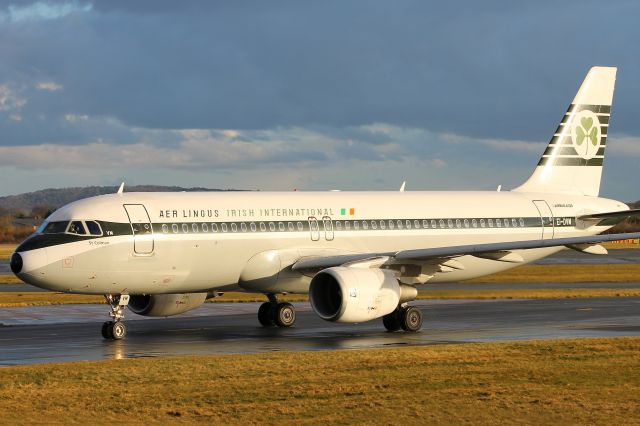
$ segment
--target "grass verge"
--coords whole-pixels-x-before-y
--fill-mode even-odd
[[[13,244],[0,244],[0,260],[9,260],[9,259],[11,255],[14,251],[17,245]]]
[[[534,265],[520,266],[510,270],[468,281],[472,283],[557,283],[604,282],[640,282],[640,264],[572,264]]]
[[[449,345],[387,349],[142,359],[10,367],[0,368],[0,411],[4,424],[90,423],[108,424],[155,423],[188,424],[197,422],[235,424],[292,422],[296,424],[500,424],[514,422],[532,424],[627,424],[640,420],[640,338],[608,338],[483,344]]]

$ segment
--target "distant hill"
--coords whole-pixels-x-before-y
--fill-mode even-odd
[[[118,190],[118,186],[91,186],[89,187],[79,187],[55,189],[46,189],[33,192],[10,196],[0,197],[0,209],[15,210],[20,210],[26,212],[31,212],[34,207],[47,207],[51,209],[56,209],[64,205],[77,200],[89,197],[106,194],[114,193]],[[139,185],[137,186],[125,186],[125,192],[185,192],[208,191],[214,192],[225,191],[220,189],[198,188],[186,188],[174,186]]]

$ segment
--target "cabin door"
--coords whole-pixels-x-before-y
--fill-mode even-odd
[[[541,221],[542,228],[542,232],[541,239],[549,239],[554,237],[554,219],[553,214],[547,202],[543,200],[535,200],[533,202],[537,209],[539,213]]]
[[[124,207],[129,218],[134,239],[134,250],[135,254],[148,255],[153,253],[154,245],[153,228],[147,211],[143,204],[125,204]]]

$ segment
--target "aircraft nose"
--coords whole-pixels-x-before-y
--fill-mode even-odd
[[[18,253],[13,253],[10,260],[10,267],[13,273],[17,274],[21,272],[23,267],[23,261],[22,256]]]

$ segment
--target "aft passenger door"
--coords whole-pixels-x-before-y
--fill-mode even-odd
[[[148,255],[153,253],[154,247],[154,241],[152,225],[146,208],[140,204],[125,204],[124,207],[129,218],[134,238],[134,252],[137,254]]]
[[[554,219],[553,214],[547,202],[543,200],[534,200],[533,202],[539,213],[541,220],[542,230],[541,239],[549,239],[554,237]]]
[[[327,241],[331,241],[334,239],[334,235],[333,224],[332,220],[329,216],[325,216],[322,218],[325,234],[325,238]]]

